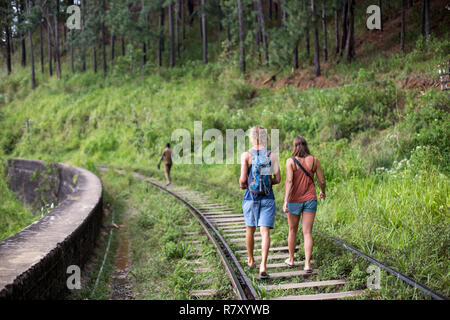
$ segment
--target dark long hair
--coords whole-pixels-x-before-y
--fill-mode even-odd
[[[307,142],[304,137],[298,136],[294,139],[293,144],[293,150],[292,155],[295,156],[303,158],[311,154],[310,153],[307,143]]]

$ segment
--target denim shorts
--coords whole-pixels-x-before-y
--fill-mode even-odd
[[[269,227],[273,230],[276,211],[275,199],[263,199],[261,200],[243,200],[242,205],[245,221],[247,226],[256,226],[260,227],[262,226]]]
[[[288,205],[288,211],[293,214],[298,215],[299,215],[303,212],[311,212],[315,213],[317,210],[317,200],[309,200],[311,201],[307,201],[298,203],[292,203],[288,202],[287,207]]]

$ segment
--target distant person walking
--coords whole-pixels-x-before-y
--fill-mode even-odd
[[[250,129],[250,140],[253,146],[250,150],[243,153],[241,157],[241,173],[239,181],[241,189],[246,189],[242,203],[242,207],[246,224],[246,244],[248,255],[248,265],[251,269],[256,267],[253,254],[254,248],[254,235],[256,227],[260,227],[260,231],[262,239],[262,260],[259,268],[260,278],[265,279],[270,278],[266,271],[266,266],[270,244],[270,228],[273,230],[276,210],[274,194],[272,189],[272,185],[279,184],[281,180],[280,170],[277,155],[266,149],[265,145],[267,142],[267,130],[260,126],[256,126]]]
[[[170,143],[167,143],[165,148],[162,152],[161,158],[160,159],[158,163],[158,169],[160,169],[160,165],[162,160],[164,160],[164,172],[166,180],[166,186],[170,185],[171,183],[170,176],[170,172],[172,165],[172,151],[170,148]]]
[[[304,239],[305,261],[304,270],[311,274],[312,270],[310,264],[313,243],[312,234],[312,229],[316,211],[317,211],[317,198],[314,180],[314,174],[316,173],[321,187],[320,198],[325,198],[325,181],[319,160],[311,155],[306,140],[302,137],[298,136],[294,139],[292,157],[287,160],[286,165],[286,173],[285,194],[283,211],[288,214],[289,234],[288,239],[289,257],[285,262],[287,266],[291,268],[295,266],[294,261],[294,256],[296,244],[296,238],[300,216],[302,213],[302,227]]]

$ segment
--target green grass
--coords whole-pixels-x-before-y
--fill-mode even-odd
[[[11,236],[20,231],[35,221],[39,219],[39,215],[37,214],[33,215],[30,208],[28,208],[24,205],[22,203],[15,193],[9,189],[6,181],[4,178],[6,173],[4,163],[0,163],[0,241],[1,241]]]
[[[132,266],[128,277],[132,285],[133,296],[137,299],[153,300],[168,299],[196,299],[190,294],[190,290],[205,288],[201,283],[204,279],[214,279],[207,287],[216,289],[215,299],[228,299],[233,297],[231,285],[214,248],[208,241],[197,221],[191,216],[186,207],[174,198],[156,188],[141,181],[133,179],[129,176],[121,176],[111,171],[104,175],[104,180],[120,185],[127,190],[126,195],[122,192],[116,193],[116,198],[126,202],[130,217],[130,245]],[[203,265],[198,267],[212,267],[212,271],[200,274],[194,273],[194,265],[188,262],[194,259],[190,256],[196,246],[201,248]],[[184,236],[184,232],[197,232],[201,235],[197,239],[203,241],[199,244],[193,245]]]

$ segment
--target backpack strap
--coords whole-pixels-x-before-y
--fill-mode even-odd
[[[295,157],[296,156],[292,156],[291,158],[302,170],[312,181],[313,185],[315,186],[314,180],[313,178],[301,164]]]

